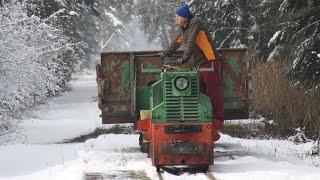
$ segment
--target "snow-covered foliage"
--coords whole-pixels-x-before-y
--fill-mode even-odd
[[[281,51],[282,53],[284,48],[282,47],[284,46],[278,45],[276,46],[275,46],[273,50],[269,55],[267,59],[267,63],[268,62],[272,61],[276,59],[281,59]]]
[[[283,0],[280,6],[279,10],[282,14],[282,16],[285,20],[285,22],[282,22],[280,26],[281,30],[286,37],[283,42],[278,42],[275,44],[285,44],[290,50],[291,55],[293,60],[292,66],[289,72],[289,78],[293,80],[298,84],[304,86],[307,90],[316,89],[319,87],[320,83],[319,73],[320,69],[320,58],[316,55],[319,53],[320,45],[320,0],[305,0],[297,1],[287,0]]]
[[[64,54],[63,53],[63,58],[67,64],[68,68],[73,72],[77,72],[84,68],[88,68],[93,67],[96,63],[99,56],[100,49],[99,48],[99,21],[98,19],[99,13],[96,9],[97,4],[92,1],[66,1],[56,0],[42,1],[28,0],[27,3],[28,10],[28,14],[37,16],[46,21],[46,23],[52,26],[61,30],[65,36],[69,37],[69,52]]]
[[[41,101],[45,101],[46,97],[53,95],[65,89],[71,78],[72,73],[78,72],[86,68],[93,68],[98,61],[101,49],[118,51],[131,46],[128,40],[124,37],[124,33],[128,33],[125,28],[127,22],[131,20],[133,9],[133,1],[129,0],[120,2],[115,0],[106,1],[102,0],[93,1],[81,0],[77,1],[55,0],[42,1],[36,0],[27,0],[25,1],[13,0],[0,1],[0,86],[0,117],[1,121],[0,128],[5,131],[0,133],[0,135],[5,133],[13,127],[8,117],[19,116],[24,111]]]
[[[65,67],[60,55],[68,49],[68,38],[63,35],[61,31],[41,21],[39,17],[33,16],[27,16],[26,10],[24,4],[18,3],[12,3],[0,7],[0,20],[1,24],[0,33],[0,118],[0,135],[2,134],[1,130],[9,130],[6,128],[2,129],[1,127],[6,127],[8,123],[8,116],[19,116],[21,111],[26,109],[32,106],[36,103],[43,100],[48,94],[54,94],[61,90],[59,84],[63,84]]]
[[[320,139],[318,139],[318,140],[314,142],[311,150],[311,154],[314,155],[320,155]]]
[[[114,14],[107,12],[105,12],[106,15],[110,17],[114,27],[115,26],[116,26],[124,24],[122,22],[118,20],[119,19],[115,17]]]
[[[128,26],[129,22],[133,19],[133,1],[129,0],[122,0],[120,4],[119,1],[113,0],[107,0],[109,1],[102,0],[98,0],[98,10],[100,13],[99,18],[100,24],[99,31],[101,39],[100,38],[101,44],[101,51],[122,51],[132,49],[130,41],[126,36],[126,32],[130,31],[130,28]]]
[[[308,89],[314,89],[318,90],[320,86],[320,58],[317,53],[320,53],[320,37],[316,38],[312,39],[312,38],[305,40],[306,41],[299,46],[298,45],[298,49],[295,54],[297,56],[294,60],[293,65],[290,70],[289,72],[290,78],[294,80]]]
[[[174,39],[177,32],[175,26],[175,9],[179,6],[176,6],[185,2],[178,0],[151,0],[153,1],[147,0],[139,0],[135,5],[136,10],[136,14],[142,19],[143,29],[146,34],[149,41],[155,41],[160,43],[163,48],[167,48],[170,41]]]
[[[213,1],[197,0],[190,4],[192,10],[194,14],[201,17],[207,26],[217,47],[245,47],[247,43],[247,39],[250,30],[250,26],[255,24],[256,19],[248,9],[252,3],[246,3],[243,1],[231,0],[217,1]]]
[[[206,25],[217,48],[240,47],[252,47],[256,58],[264,62],[274,59],[290,62],[295,61],[289,74],[289,77],[309,89],[319,87],[318,73],[319,69],[317,58],[319,47],[320,31],[320,0],[303,0],[299,1],[293,0],[267,0],[249,1],[227,0],[217,1],[197,0],[193,0],[188,3],[193,14],[200,17]],[[145,32],[148,36],[149,40],[160,40],[165,48],[168,42],[174,34],[174,10],[184,1],[164,1],[154,0],[150,1],[140,0],[136,2],[136,11],[142,18]]]
[[[307,138],[304,132],[305,128],[296,128],[295,131],[296,134],[295,135],[288,138],[288,140],[294,142],[295,144],[299,144],[308,142],[312,142],[312,140]]]
[[[268,44],[269,47],[274,46],[272,45],[276,44],[276,41],[279,39],[281,39],[281,31],[277,31],[269,41]]]

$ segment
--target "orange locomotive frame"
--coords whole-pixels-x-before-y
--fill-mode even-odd
[[[150,143],[149,149],[151,152],[151,156],[152,164],[157,167],[167,166],[186,165],[190,166],[195,165],[201,165],[208,166],[213,164],[213,146],[214,148],[213,139],[213,132],[216,131],[212,126],[212,122],[204,123],[179,123],[179,126],[187,126],[189,125],[201,127],[201,131],[196,132],[176,133],[167,133],[165,129],[166,126],[177,126],[177,123],[152,123],[152,120],[148,118],[149,119],[139,120],[136,129],[144,132],[142,137],[144,141]],[[184,152],[171,152],[166,149],[164,145],[172,142],[188,142],[195,145],[199,145],[200,149],[199,153],[190,151]]]

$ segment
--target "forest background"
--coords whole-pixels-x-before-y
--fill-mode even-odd
[[[26,112],[40,103],[46,103],[48,98],[59,94],[67,90],[72,74],[93,68],[99,60],[100,51],[131,51],[136,39],[131,39],[126,36],[137,28],[143,31],[148,40],[161,49],[166,48],[176,35],[177,27],[174,20],[176,8],[186,2],[179,0],[77,0],[0,0],[0,136],[14,131],[17,125],[13,119],[18,119],[24,116]],[[247,48],[251,66],[252,88],[252,112],[274,120],[272,127],[279,134],[283,136],[291,133],[296,128],[304,129],[309,138],[320,137],[320,78],[319,74],[320,66],[320,0],[217,0],[213,1],[199,0],[189,2],[192,13],[200,17],[206,25],[217,48]]]

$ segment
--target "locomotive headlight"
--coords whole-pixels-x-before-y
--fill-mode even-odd
[[[187,89],[189,85],[189,82],[187,78],[185,77],[177,77],[175,80],[175,86],[177,89],[182,91]]]

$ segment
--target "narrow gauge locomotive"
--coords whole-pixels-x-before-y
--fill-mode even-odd
[[[99,104],[102,113],[101,115],[103,124],[118,123],[134,123],[136,129],[141,132],[139,143],[143,152],[147,152],[157,170],[164,166],[175,166],[179,165],[196,166],[200,167],[205,171],[213,162],[213,134],[215,130],[212,126],[213,117],[211,103],[209,97],[199,92],[199,71],[214,71],[214,68],[196,69],[178,69],[164,68],[161,58],[156,55],[156,51],[148,52],[114,52],[101,54],[101,64],[97,64],[97,73]],[[221,83],[224,94],[225,108],[225,119],[236,119],[248,117],[249,98],[248,93],[249,89],[248,66],[245,49],[221,49],[217,51],[221,54],[222,70],[222,79]],[[174,62],[176,58],[182,57],[180,51],[167,61]]]

